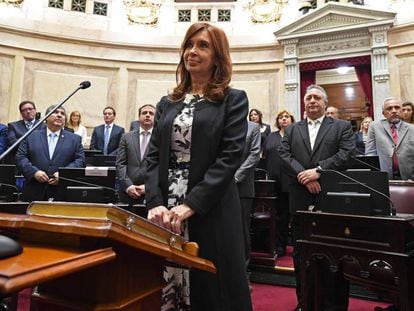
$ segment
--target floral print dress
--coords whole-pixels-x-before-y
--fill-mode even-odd
[[[168,177],[169,182],[168,203],[169,208],[182,204],[184,200],[187,189],[189,171],[190,153],[192,128],[194,109],[197,104],[204,101],[204,97],[197,95],[187,94],[184,100],[184,107],[177,115],[173,123],[171,138],[171,158],[179,165],[170,165]],[[163,290],[161,311],[186,311],[190,310],[189,270],[170,267],[166,267],[164,271],[164,277],[168,284]],[[187,222],[183,222],[182,235],[188,241],[188,233]]]

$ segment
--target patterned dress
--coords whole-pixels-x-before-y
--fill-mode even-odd
[[[193,95],[187,94],[184,100],[184,107],[177,115],[173,123],[171,139],[171,157],[176,165],[170,165],[168,173],[169,182],[168,203],[169,208],[182,204],[184,200],[187,189],[189,170],[191,138],[194,108],[198,104],[204,101],[204,98],[197,95]],[[169,267],[166,267],[164,271],[164,277],[168,284],[163,290],[161,311],[186,311],[190,310],[189,270]],[[188,233],[187,222],[184,222],[182,227],[183,237],[188,240]]]

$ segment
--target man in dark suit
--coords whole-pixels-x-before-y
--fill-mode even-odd
[[[298,305],[297,310],[301,309],[300,259],[296,245],[296,241],[301,238],[300,220],[296,212],[300,210],[306,210],[317,202],[321,187],[319,181],[320,175],[318,168],[325,169],[342,170],[347,168],[352,160],[355,150],[355,140],[350,123],[342,120],[338,120],[325,116],[325,107],[328,102],[326,90],[317,85],[310,85],[307,89],[304,97],[305,109],[307,118],[288,127],[279,148],[279,152],[289,178],[290,211],[292,216],[292,231],[294,243],[294,262],[297,287]],[[329,292],[325,300],[325,310],[347,310],[348,300],[348,283],[341,278],[338,282],[329,288]],[[329,275],[330,280],[336,279],[338,275]],[[330,274],[326,273],[323,277]]]
[[[104,120],[105,124],[100,125],[94,128],[91,138],[90,149],[93,150],[102,150],[104,155],[116,155],[119,147],[120,140],[125,131],[124,132],[124,128],[119,126],[114,123],[116,112],[114,108],[108,106],[104,108],[103,112]]]
[[[145,106],[147,105],[144,105],[140,107],[138,111],[138,120],[135,120],[131,121],[130,126],[129,132],[130,130],[130,132],[135,130],[139,130],[140,128],[140,109]]]
[[[46,121],[46,127],[40,130],[32,132],[20,145],[16,156],[16,160],[18,167],[24,175],[26,181],[23,193],[23,200],[29,202],[36,200],[46,200],[57,197],[59,179],[58,172],[59,167],[85,167],[85,159],[80,137],[63,129],[66,117],[64,108],[60,108],[50,115]],[[46,114],[54,108],[56,106],[52,106],[47,109]]]
[[[243,162],[236,172],[235,175],[235,180],[238,187],[238,191],[241,204],[242,219],[245,250],[246,270],[249,263],[251,247],[250,238],[250,216],[252,207],[253,199],[255,195],[254,180],[254,175],[255,169],[260,159],[261,143],[261,136],[259,124],[249,121],[248,122],[248,128],[245,147],[243,153]]]
[[[140,129],[124,134],[121,139],[118,150],[116,162],[116,170],[119,183],[119,198],[122,203],[130,204],[130,205],[143,203],[143,196],[145,193],[144,177],[145,173],[145,155],[154,124],[155,107],[152,105],[145,105],[139,108],[139,119]]]
[[[7,148],[7,133],[8,129],[6,125],[0,123],[0,156]]]
[[[25,100],[19,104],[19,109],[22,119],[14,122],[8,123],[8,127],[7,140],[8,146],[11,146],[31,128],[40,121],[36,119],[36,107],[34,102]],[[7,162],[14,164],[15,162],[15,157],[17,152],[17,148],[9,154],[7,158]],[[40,129],[44,127],[43,123],[38,129]]]

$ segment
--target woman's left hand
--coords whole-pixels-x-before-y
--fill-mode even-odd
[[[195,213],[193,209],[191,209],[188,205],[184,204],[182,204],[174,207],[170,209],[171,229],[172,231],[177,234],[181,234],[181,226],[184,220],[185,220],[190,217]]]

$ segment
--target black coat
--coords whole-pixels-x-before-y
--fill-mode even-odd
[[[291,213],[301,210],[307,209],[309,204],[315,204],[316,197],[308,192],[306,187],[300,184],[297,180],[297,176],[301,171],[319,166],[323,169],[344,170],[351,164],[355,151],[355,140],[351,125],[350,123],[342,120],[335,120],[329,117],[325,117],[321,125],[316,138],[313,150],[311,149],[308,128],[307,119],[295,123],[287,128],[279,148],[279,152],[290,179],[289,185],[291,202],[290,207]]]
[[[192,269],[190,276],[190,302],[192,311],[208,310],[239,311],[252,310],[245,268],[240,204],[234,177],[235,172],[241,163],[247,129],[248,100],[245,92],[231,89],[222,102],[214,103],[206,101],[196,105],[193,118],[191,152],[191,163],[186,197],[184,202],[194,210],[195,214],[188,220],[190,241],[198,243],[200,249],[199,256],[211,260],[217,268],[217,275]],[[154,130],[151,139],[147,156],[146,197],[148,209],[161,205],[167,206],[168,182],[168,169],[172,124],[174,119],[183,106],[183,102],[173,103],[163,96],[157,107]]]

